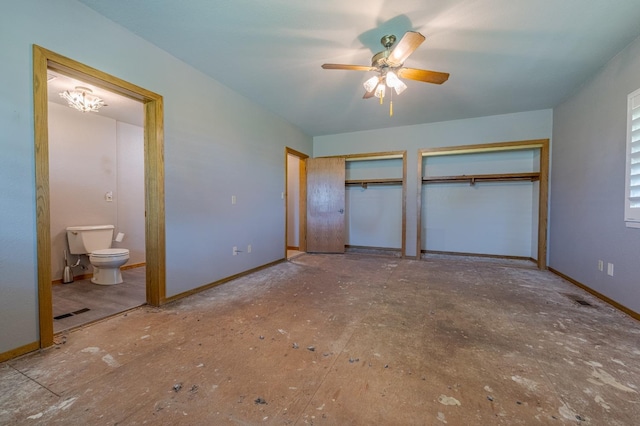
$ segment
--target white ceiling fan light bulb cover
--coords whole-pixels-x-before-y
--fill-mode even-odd
[[[374,76],[365,81],[363,85],[366,91],[369,92],[373,91],[378,84],[379,82],[379,78],[378,76]]]
[[[399,95],[407,88],[407,87],[405,83],[400,80],[394,72],[391,71],[387,73],[386,78],[386,82],[388,86],[393,88],[398,96]]]
[[[407,88],[407,85],[401,81],[399,81],[399,84],[394,87],[396,94],[399,95],[404,92]]]
[[[396,84],[400,83],[400,81],[396,74],[392,71],[388,71],[386,74],[386,79],[387,85],[391,87],[395,87]]]
[[[374,95],[379,98],[383,98],[385,95],[386,88],[385,84],[381,83],[376,87]]]

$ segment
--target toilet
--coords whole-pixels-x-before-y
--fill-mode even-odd
[[[98,225],[96,226],[75,226],[67,227],[66,230],[70,253],[77,255],[89,255],[89,260],[94,269],[93,276],[91,280],[92,283],[102,285],[112,285],[122,283],[123,281],[120,267],[126,263],[129,259],[129,250],[121,248],[111,248],[111,244],[113,239],[114,225]]]

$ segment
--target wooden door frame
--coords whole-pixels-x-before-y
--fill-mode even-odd
[[[423,157],[431,156],[457,155],[462,154],[533,149],[540,149],[540,164],[538,220],[538,232],[537,265],[539,269],[547,269],[547,258],[548,198],[549,172],[549,139],[539,139],[510,142],[503,142],[473,145],[468,145],[422,149],[418,151],[418,165],[417,218],[417,235],[416,258],[421,260],[422,232],[421,227],[422,217]]]
[[[52,292],[50,217],[47,71],[51,69],[130,98],[140,101],[144,106],[145,227],[146,281],[146,300],[149,305],[159,306],[166,300],[165,221],[164,188],[164,161],[163,154],[164,138],[163,115],[163,100],[162,96],[34,44],[33,47],[33,81],[36,205],[37,257],[39,329],[39,347],[44,348],[54,344]]]
[[[289,218],[288,199],[289,195],[288,193],[289,171],[288,156],[291,155],[299,159],[299,246],[299,251],[306,252],[306,180],[306,165],[305,160],[310,157],[303,153],[288,147],[285,147],[285,239],[284,258],[287,259],[288,237],[288,226]]]

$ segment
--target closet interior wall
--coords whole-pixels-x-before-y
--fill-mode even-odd
[[[423,150],[419,152],[419,172],[418,253],[448,253],[481,255],[534,260],[542,268],[546,266],[546,199],[548,179],[547,161],[542,158],[548,155],[548,140]]]
[[[396,252],[400,256],[405,257],[406,209],[406,150],[395,152],[373,153],[344,156],[346,161],[345,187],[345,245],[347,249],[360,249]]]

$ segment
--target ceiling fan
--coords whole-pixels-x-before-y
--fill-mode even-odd
[[[393,91],[399,96],[407,87],[401,78],[436,84],[443,84],[449,77],[449,73],[403,67],[404,62],[420,45],[426,38],[418,32],[408,31],[394,47],[396,40],[396,35],[386,35],[381,38],[381,43],[385,49],[372,57],[371,66],[336,64],[323,64],[322,69],[330,69],[364,71],[377,71],[377,75],[370,78],[364,83],[365,93],[362,99],[367,99],[375,96],[379,98],[382,105],[387,87],[391,88],[390,93],[392,99]],[[390,106],[390,115],[393,116],[393,104],[391,99]]]

